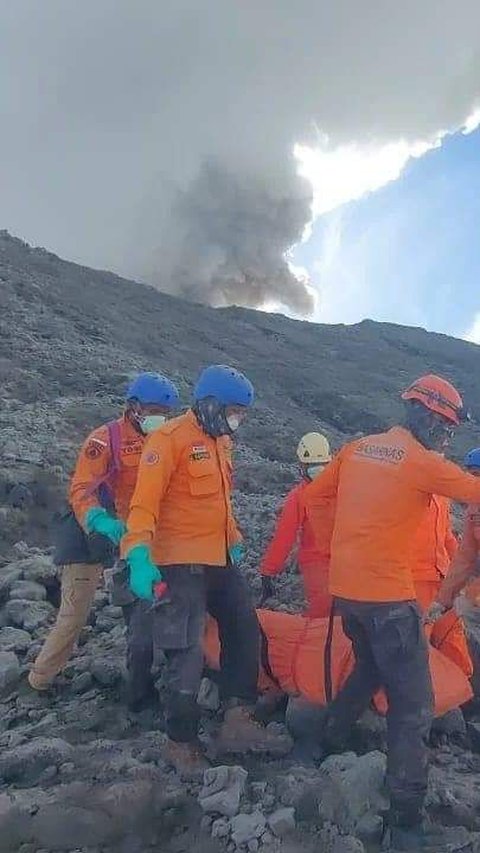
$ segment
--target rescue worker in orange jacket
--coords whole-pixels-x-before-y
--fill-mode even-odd
[[[228,705],[219,738],[220,747],[224,752],[273,751],[285,746],[285,738],[264,729],[253,720],[252,711],[257,695],[259,628],[254,608],[238,565],[243,556],[243,542],[235,521],[231,501],[232,472],[231,439],[253,403],[254,391],[251,382],[234,368],[215,364],[203,371],[195,387],[193,408],[155,433],[146,444],[139,467],[137,483],[121,548],[130,570],[130,587],[140,601],[131,615],[132,643],[143,633],[144,607],[153,608],[153,636],[155,648],[162,651],[167,659],[168,698],[166,708],[167,760],[185,775],[196,775],[207,765],[198,744],[199,711],[196,700],[203,668],[203,636],[207,610],[218,622],[221,645],[221,693]]]
[[[352,641],[356,659],[355,669],[328,709],[324,743],[330,749],[365,709],[375,691],[383,685],[389,699],[387,775],[391,804],[387,827],[394,848],[420,850],[429,840],[429,832],[423,821],[423,805],[427,787],[427,758],[425,742],[432,718],[432,689],[428,665],[426,640],[416,599],[411,567],[411,543],[432,495],[437,494],[463,501],[480,502],[480,482],[441,455],[451,434],[465,418],[461,396],[448,381],[433,375],[426,375],[413,382],[402,395],[405,405],[405,427],[397,426],[382,434],[365,437],[345,445],[325,471],[306,489],[306,497],[330,496],[337,499],[336,516],[331,548],[330,589],[345,632]]]
[[[329,499],[319,499],[315,507],[304,500],[305,489],[312,480],[322,472],[331,459],[330,447],[327,438],[319,433],[311,432],[302,437],[297,449],[302,481],[292,489],[286,498],[276,525],[273,537],[261,561],[260,568],[262,579],[262,604],[274,593],[272,578],[281,572],[293,548],[298,543],[298,563],[303,579],[307,604],[306,615],[313,618],[325,617],[330,613],[331,599],[328,589],[328,572],[330,557],[330,546],[335,514],[335,502]]]
[[[427,611],[436,597],[444,579],[447,575],[458,548],[457,540],[452,530],[450,514],[450,502],[447,498],[432,494],[430,502],[414,538],[412,556],[412,571],[417,601],[422,611]],[[443,616],[434,626],[430,635],[430,642],[457,665],[469,678],[474,673],[462,620],[452,611]]]
[[[61,582],[61,603],[56,622],[37,658],[29,675],[30,686],[37,690],[46,690],[66,664],[80,633],[86,622],[104,566],[112,565],[115,552],[123,535],[130,501],[134,491],[138,466],[146,436],[164,423],[168,414],[178,405],[178,391],[172,382],[161,374],[143,373],[136,377],[127,391],[125,413],[118,420],[95,429],[87,438],[80,452],[70,486],[69,495],[70,511],[63,516],[58,533],[55,562],[62,567]]]
[[[480,580],[478,576],[480,565],[480,504],[471,502],[466,511],[462,535],[458,550],[449,572],[439,589],[425,617],[427,624],[436,623],[434,629],[445,618],[444,614],[454,617],[453,605],[456,597],[463,589],[468,600],[475,605],[480,605]],[[476,477],[480,477],[480,448],[474,448],[467,453],[464,460],[464,467]]]

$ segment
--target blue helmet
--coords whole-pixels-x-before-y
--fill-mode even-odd
[[[224,365],[212,365],[202,372],[195,386],[193,394],[194,401],[197,402],[208,397],[214,397],[222,406],[252,406],[254,399],[254,389],[252,384],[246,376],[234,368]]]
[[[464,467],[468,469],[480,469],[480,447],[472,449],[465,455],[464,460]]]
[[[132,382],[128,388],[126,394],[126,401],[135,399],[144,404],[152,404],[170,408],[176,408],[179,402],[179,394],[175,385],[165,376],[151,372],[146,372],[138,375]]]

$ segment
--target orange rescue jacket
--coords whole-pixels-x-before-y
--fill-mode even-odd
[[[330,570],[330,591],[335,596],[361,601],[415,600],[415,591],[411,568],[411,543],[432,495],[438,494],[465,502],[480,502],[480,481],[438,453],[425,449],[407,429],[397,426],[384,433],[365,437],[345,445],[326,469],[307,488],[306,492],[313,497],[329,496],[337,498],[336,516],[332,542]]]
[[[94,487],[108,471],[111,461],[111,453],[108,426],[104,425],[95,430],[89,435],[80,452],[69,490],[69,501],[79,524],[83,525],[85,515],[89,509],[99,505],[99,498]],[[120,469],[110,477],[107,485],[118,517],[126,522],[130,503],[135,487],[137,472],[145,440],[144,436],[137,432],[125,416],[117,420],[120,429],[119,456]]]
[[[260,566],[261,575],[274,576],[281,572],[287,559],[296,543],[298,542],[298,562],[300,567],[328,563],[330,556],[330,546],[335,514],[335,501],[329,498],[317,500],[313,508],[311,502],[305,501],[305,491],[310,481],[303,481],[294,487],[287,496],[278,519],[273,537],[262,559]]]
[[[480,505],[471,504],[467,508],[460,545],[450,570],[441,587],[436,599],[447,607],[451,607],[457,594],[463,589],[471,578],[475,576],[480,556]]]
[[[413,539],[412,560],[411,564],[414,581],[435,581],[439,582],[446,576],[453,558],[458,548],[458,544],[452,530],[450,514],[450,499],[432,494],[431,500]]]
[[[148,438],[139,465],[137,480],[127,524],[127,533],[121,542],[121,553],[125,556],[132,547],[139,544],[151,545],[153,561],[160,565],[195,564],[226,566],[228,547],[241,540],[233,515],[231,503],[231,439],[227,436],[215,439],[205,434],[199,425],[193,412],[189,412],[171,420]]]

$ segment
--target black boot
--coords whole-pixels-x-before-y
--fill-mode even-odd
[[[157,711],[159,708],[159,694],[152,681],[139,695],[138,691],[134,691],[127,686],[126,697],[127,709],[132,713],[141,713],[147,710]]]
[[[386,818],[384,835],[382,845],[382,851],[390,851],[390,853],[408,853],[408,851],[431,851],[431,853],[438,853],[439,831],[425,819],[423,814],[420,810],[415,814],[396,811],[392,809]]]

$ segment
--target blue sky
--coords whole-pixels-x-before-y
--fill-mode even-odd
[[[294,261],[306,268],[320,291],[320,300],[316,318],[320,321],[352,323],[367,317],[423,327],[460,337],[469,336],[478,314],[477,332],[480,340],[480,130],[466,135],[459,133],[445,138],[441,147],[429,151],[420,158],[409,160],[400,177],[380,189],[320,217],[314,224],[310,240],[296,249]]]

